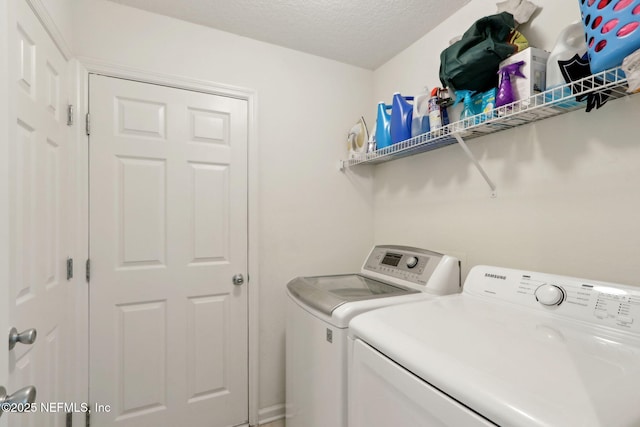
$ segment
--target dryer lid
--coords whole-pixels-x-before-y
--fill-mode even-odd
[[[292,280],[286,286],[292,295],[306,305],[328,315],[344,303],[387,297],[419,293],[417,290],[403,288],[357,274],[340,275],[309,277],[299,277]]]
[[[635,335],[561,318],[550,313],[539,313],[513,304],[487,301],[467,294],[458,294],[435,299],[388,307],[365,313],[353,319],[349,325],[351,336],[365,342],[415,375],[498,425],[539,426],[562,426],[575,425],[596,427],[640,425],[640,412],[637,386],[640,382],[640,341]]]

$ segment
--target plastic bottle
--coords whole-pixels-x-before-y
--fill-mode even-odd
[[[439,100],[438,93],[438,89],[436,86],[431,92],[431,97],[429,98],[428,105],[429,116],[430,130],[435,130],[440,129],[443,125],[443,123],[440,106],[438,102]]]
[[[413,101],[415,97],[403,97],[400,93],[396,92],[393,96],[390,130],[391,138],[391,143],[394,144],[411,138],[412,121],[413,113],[413,106],[406,101]]]
[[[481,116],[481,121],[485,121],[494,117],[494,113],[496,96],[496,87],[482,93],[481,110],[482,115]]]
[[[390,127],[391,117],[390,113],[387,113],[387,110],[391,110],[392,107],[387,105],[383,102],[379,102],[377,109],[377,116],[375,138],[376,136],[376,150],[378,150],[389,146],[392,144],[391,140]]]
[[[411,138],[427,132],[430,130],[429,121],[429,104],[430,92],[426,86],[423,91],[414,96],[414,100],[413,113],[411,131]]]
[[[450,124],[450,122],[447,108],[441,104],[440,105],[440,110],[441,114],[442,126],[445,126]],[[442,100],[442,98],[439,99]]]
[[[467,90],[460,90],[455,92],[456,96],[456,100],[453,106],[456,106],[462,98],[464,101],[463,108],[460,115],[460,120],[469,119],[467,118],[473,117],[476,113],[474,109],[472,98],[475,92]]]
[[[524,65],[525,61],[521,61],[504,66],[499,69],[500,79],[498,91],[496,97],[496,107],[500,107],[514,102],[513,90],[510,76],[512,75],[525,78],[524,74],[520,71],[520,67]]]
[[[561,72],[557,61],[565,61],[570,59],[577,53],[581,58],[587,50],[584,27],[582,21],[576,21],[563,29],[559,35],[547,61],[546,78],[546,89],[548,90],[566,83]]]

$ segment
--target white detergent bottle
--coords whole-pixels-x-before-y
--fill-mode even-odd
[[[420,93],[416,94],[414,98],[411,136],[411,138],[429,131],[429,103],[430,93],[428,87],[424,87]]]
[[[547,62],[546,79],[546,90],[566,84],[557,61],[565,61],[570,59],[576,54],[582,56],[587,50],[584,27],[581,21],[576,21],[564,29],[559,35],[553,49],[550,54]]]

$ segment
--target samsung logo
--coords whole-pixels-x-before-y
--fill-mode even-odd
[[[495,279],[506,280],[506,276],[494,274],[489,273],[485,273],[485,277],[493,278]]]

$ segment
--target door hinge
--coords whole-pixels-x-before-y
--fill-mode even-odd
[[[86,281],[88,282],[90,281],[91,273],[91,263],[90,259],[87,259],[86,264]]]
[[[72,126],[74,123],[74,109],[73,105],[68,105],[67,114],[67,126]]]
[[[86,135],[90,136],[90,115],[88,112],[86,115]]]
[[[73,259],[69,257],[68,259],[67,257],[66,266],[67,271],[66,278],[67,276],[67,281],[71,280],[73,277]]]

